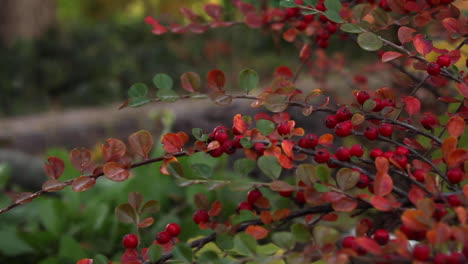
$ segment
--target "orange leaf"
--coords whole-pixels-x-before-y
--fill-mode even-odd
[[[459,93],[465,98],[468,98],[468,85],[464,83],[455,83],[456,88]]]
[[[413,33],[417,32],[415,31],[417,30],[404,26],[403,26],[398,29],[398,38],[401,43],[404,44],[413,40]]]
[[[281,144],[283,151],[287,156],[293,158],[294,156],[293,149],[296,143],[295,141],[291,140],[283,140]]]
[[[390,51],[384,52],[381,58],[383,64],[384,63],[395,59],[403,56],[404,55],[398,52]]]
[[[182,150],[182,148],[188,140],[188,135],[183,132],[178,132],[180,133],[168,133],[163,136],[160,142],[164,145],[164,149],[169,153],[173,153],[178,152]]]
[[[96,182],[96,179],[93,177],[85,176],[81,176],[75,179],[74,180],[72,186],[72,190],[76,192],[82,192],[87,190],[94,186]]]
[[[63,174],[65,166],[64,161],[59,158],[55,157],[49,157],[48,160],[48,164],[46,163],[44,164],[44,168],[46,175],[53,179],[57,179]]]
[[[358,245],[367,251],[375,255],[379,256],[383,254],[383,252],[381,246],[374,240],[367,237],[359,237],[355,239]]]
[[[375,161],[375,166],[377,170],[377,172],[382,173],[387,173],[389,169],[389,164],[388,159],[387,159],[383,157],[377,157]]]
[[[130,146],[135,153],[140,156],[146,159],[148,158],[149,154],[151,151],[153,144],[153,138],[150,132],[149,132],[145,130],[142,130],[137,132],[130,135],[129,138],[129,142]]]
[[[138,227],[141,228],[146,228],[150,226],[154,223],[154,218],[152,217],[148,217],[140,221],[140,223],[138,223]]]
[[[463,133],[465,129],[465,121],[462,117],[458,116],[452,116],[447,123],[446,128],[447,126],[447,130],[450,136],[457,138],[464,134]]]
[[[106,177],[114,181],[123,181],[127,179],[130,175],[129,170],[126,169],[121,165],[115,162],[107,162],[104,166],[103,170]]]
[[[461,163],[461,162],[466,161],[468,160],[468,152],[466,149],[462,149],[460,148],[452,151],[448,156],[447,160],[446,160],[449,167],[454,167]]]
[[[422,221],[428,217],[420,210],[413,209],[409,209],[405,211],[401,217],[403,224],[413,231],[424,231],[428,230],[428,226],[424,223]]]
[[[220,214],[222,209],[222,205],[220,201],[218,200],[216,200],[211,206],[210,210],[208,212],[209,216],[216,216]]]
[[[233,125],[236,130],[240,133],[242,134],[247,130],[248,130],[249,125],[247,123],[244,119],[241,114],[236,114],[233,119]]]
[[[465,225],[467,221],[467,213],[466,209],[461,206],[454,208],[455,213],[456,213],[461,224],[461,225]]]
[[[291,134],[295,136],[303,136],[305,134],[305,130],[303,128],[299,127],[300,128],[294,128]]]
[[[332,203],[332,206],[335,211],[342,212],[350,212],[354,210],[358,205],[357,201],[348,197],[344,197],[344,198]]]
[[[215,69],[209,72],[207,76],[207,82],[208,88],[209,88],[214,91],[222,91],[223,86],[224,87],[226,79],[224,74],[221,70]]]
[[[281,166],[286,169],[292,169],[294,166],[292,159],[283,154],[279,154],[277,157],[277,159]]]
[[[465,184],[463,187],[463,191],[465,198],[467,198],[468,200],[468,184]]]
[[[283,209],[276,210],[273,214],[272,219],[275,222],[283,219],[289,216],[291,212],[289,209],[285,208]]]
[[[112,161],[118,161],[125,155],[126,151],[126,146],[124,142],[118,139],[111,138],[106,141],[106,144],[102,145],[102,150],[104,158],[107,162]]]
[[[257,240],[263,239],[264,238],[268,236],[269,231],[265,228],[261,226],[257,225],[249,225],[245,231],[245,232],[253,237]]]
[[[454,150],[455,150],[458,143],[458,142],[457,138],[453,137],[447,137],[449,138],[445,139],[441,147],[444,161],[449,159],[449,154]]]
[[[393,189],[393,181],[389,174],[388,173],[384,173],[378,172],[375,178],[374,185],[374,193],[378,196],[384,196],[390,193]]]
[[[428,40],[426,40],[424,36],[420,34],[419,34],[415,36],[413,40],[413,44],[417,52],[423,55],[424,56],[431,52],[433,48],[432,41]]]
[[[319,144],[326,146],[332,144],[333,144],[334,136],[332,134],[328,133],[326,134],[324,134],[320,136],[319,140]]]
[[[405,104],[405,110],[409,115],[413,115],[419,112],[421,107],[421,102],[416,98],[412,96],[408,96],[403,99],[403,101]]]
[[[270,211],[262,211],[260,215],[260,218],[263,224],[266,225],[270,225],[272,221],[272,217]]]
[[[258,198],[255,203],[255,206],[266,209],[270,207],[270,203],[268,198],[264,196],[263,196],[259,198]]]
[[[283,35],[283,39],[288,42],[293,42],[296,38],[297,35],[299,31],[294,27],[291,27],[291,28],[284,32]]]
[[[454,33],[460,33],[460,22],[454,18],[450,17],[442,20],[442,23],[443,25],[449,32]]]
[[[167,169],[167,165],[172,162],[176,162],[178,161],[177,158],[173,157],[169,157],[171,158],[166,158],[163,160],[163,164],[161,166],[160,171],[161,173],[166,175],[170,175],[170,174]]]

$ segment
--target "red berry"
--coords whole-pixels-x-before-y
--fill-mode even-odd
[[[338,148],[335,154],[337,159],[340,161],[348,161],[350,158],[351,154],[349,149],[343,146]]]
[[[162,231],[158,233],[155,239],[156,239],[156,241],[160,244],[164,244],[168,243],[171,239],[171,235],[166,231]]]
[[[378,138],[378,130],[377,128],[372,126],[373,127],[367,127],[364,132],[364,136],[368,139],[370,140],[374,140]]]
[[[433,260],[433,264],[447,264],[447,263],[449,256],[445,254],[441,253],[435,255]]]
[[[166,227],[166,232],[170,234],[173,237],[177,237],[180,233],[181,231],[181,227],[176,223],[169,223]]]
[[[372,150],[371,150],[370,155],[373,159],[377,159],[376,158],[384,155],[384,153],[381,149],[377,148],[376,148]]]
[[[440,221],[447,213],[447,211],[444,205],[438,203],[435,208],[434,213],[433,211],[432,217],[438,221]]]
[[[406,156],[397,154],[392,157],[395,162],[402,168],[405,169],[408,163],[408,160]]]
[[[386,137],[390,137],[393,133],[393,125],[388,123],[382,123],[379,128],[379,132],[382,136]]]
[[[229,155],[235,153],[236,149],[234,145],[233,141],[228,140],[223,143],[221,147],[225,153]]]
[[[453,184],[457,184],[462,181],[464,175],[462,170],[458,168],[453,168],[455,169],[450,169],[447,174],[447,177],[449,181]]]
[[[241,210],[245,210],[252,211],[253,209],[252,205],[249,202],[245,201],[243,202],[242,202],[238,205],[238,209],[239,211]]]
[[[296,194],[296,202],[301,203],[299,204],[304,204],[306,202],[304,192],[302,191],[298,191]]]
[[[122,242],[126,249],[127,248],[136,248],[138,245],[139,241],[137,236],[133,234],[128,234],[124,236]]]
[[[245,136],[241,135],[236,135],[233,140],[232,143],[233,141],[233,146],[238,149],[240,149],[244,147],[242,146],[240,140],[241,142],[241,139]]]
[[[363,189],[369,186],[370,182],[371,182],[369,177],[366,175],[361,173],[360,176],[358,183],[356,185],[358,188]]]
[[[447,263],[452,264],[462,264],[467,262],[465,261],[467,261],[465,257],[462,253],[458,252],[452,252],[452,254],[448,257],[447,262]]]
[[[255,203],[259,198],[263,196],[262,192],[260,190],[256,189],[252,190],[247,194],[247,201],[251,204],[255,204]]]
[[[308,25],[309,24],[304,21],[298,21],[296,25],[295,24],[296,29],[300,30],[301,31],[305,30],[307,27]]]
[[[323,12],[327,11],[327,9],[324,4],[325,3],[321,2],[316,5],[316,9]]]
[[[354,236],[347,236],[343,238],[342,242],[342,246],[343,248],[347,248],[355,250],[357,249],[358,245]]]
[[[327,117],[324,122],[326,127],[331,129],[335,127],[338,123],[338,120],[336,116],[334,115],[331,115],[327,116]]]
[[[209,222],[210,218],[207,212],[207,211],[200,209],[193,214],[193,220],[196,224],[205,223]]]
[[[381,111],[385,106],[381,99],[375,98],[377,99],[372,99],[376,102],[376,106],[372,109],[372,111],[377,112]]]
[[[362,91],[360,91],[356,94],[356,98],[358,102],[358,103],[362,105],[363,104],[369,99],[370,99],[370,96],[368,92],[364,91],[360,90]]]
[[[346,107],[342,107],[337,110],[336,114],[338,121],[342,122],[350,119],[352,115],[351,111]]]
[[[291,191],[283,191],[277,192],[283,197],[287,197],[285,198],[290,197],[291,197],[293,193],[292,189]]]
[[[407,156],[409,153],[409,152],[408,148],[402,146],[398,146],[395,150],[395,153],[401,155]]]
[[[236,129],[234,125],[232,128],[232,133],[235,135],[241,135],[242,134],[238,129],[237,131],[237,127]]]
[[[262,155],[263,155],[263,154],[265,150],[265,145],[262,143],[258,142],[254,144],[254,150],[258,153],[256,154]]]
[[[388,159],[392,158],[394,156],[394,152],[392,151],[387,151],[383,154],[383,158],[384,157]]]
[[[215,157],[220,157],[224,152],[224,150],[222,146],[219,147],[208,152],[211,156],[217,158]]]
[[[329,46],[329,41],[325,39],[320,39],[317,43],[318,47],[325,49],[326,48]]]
[[[387,106],[393,107],[397,106],[396,105],[395,101],[391,99],[387,99],[389,98],[382,100],[382,105],[383,103],[384,107],[389,107]]]
[[[447,55],[441,55],[437,58],[436,63],[441,67],[446,67],[450,66],[451,62],[451,58]]]
[[[329,34],[333,34],[337,32],[338,30],[338,26],[334,23],[329,23],[327,26],[327,30],[331,33]]]
[[[418,169],[413,172],[413,174],[414,178],[419,182],[423,183],[425,181],[426,175],[426,171],[422,169]]]
[[[352,125],[351,121],[348,120],[337,124],[334,129],[335,134],[340,137],[344,137],[348,136],[352,134]]]
[[[413,250],[413,257],[417,260],[421,261],[425,261],[429,259],[430,253],[430,249],[427,245],[423,244],[419,244],[415,246]]]
[[[218,130],[215,134],[215,140],[216,140],[221,144],[222,144],[229,139],[229,135],[226,130],[222,129],[220,130]]]
[[[372,229],[373,225],[372,221],[368,218],[364,218],[360,220],[360,225],[362,225],[367,226],[367,227],[369,230]]]
[[[286,135],[290,134],[291,133],[291,129],[288,122],[284,122],[284,123],[279,124],[277,128],[278,134],[283,136]]]
[[[363,149],[362,145],[358,144],[354,145],[350,148],[350,154],[353,156],[358,157],[362,157],[364,153],[364,149]]]
[[[422,118],[420,121],[421,124],[424,128],[429,130],[436,126],[437,126],[440,124],[438,119],[436,115],[430,112],[426,112],[422,114]]]
[[[460,206],[462,205],[462,201],[458,195],[452,194],[447,197],[447,200],[450,205],[454,207]]]
[[[329,158],[330,158],[330,154],[329,154],[328,150],[324,149],[320,149],[316,151],[314,159],[317,163],[324,163],[328,162]]]
[[[384,229],[379,229],[377,230],[376,230],[373,236],[373,238],[378,244],[383,245],[387,244],[390,238],[388,231],[387,231]]]
[[[298,145],[303,148],[307,149],[311,149],[317,146],[319,141],[319,139],[317,135],[313,134],[307,134],[307,135],[299,140]]]
[[[441,71],[440,66],[436,63],[433,62],[428,64],[427,69],[428,74],[433,75],[431,76],[436,76],[440,74]]]

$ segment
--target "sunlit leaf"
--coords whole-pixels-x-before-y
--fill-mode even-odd
[[[371,32],[363,32],[358,35],[357,41],[360,47],[365,50],[370,51],[374,51],[378,50],[383,46],[383,42],[379,38],[377,35]]]
[[[249,69],[245,69],[240,72],[239,77],[239,82],[240,88],[244,90],[247,94],[248,93],[259,86],[259,80],[258,73],[253,70]]]

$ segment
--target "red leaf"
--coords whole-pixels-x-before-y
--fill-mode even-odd
[[[417,14],[413,17],[414,25],[416,27],[423,27],[427,25],[432,19],[431,15],[430,13],[426,11],[423,11]]]
[[[289,209],[285,208],[284,209],[280,209],[275,211],[273,214],[272,218],[273,222],[275,222],[283,219],[289,216],[291,212]]]
[[[126,146],[124,142],[118,139],[111,138],[106,141],[106,144],[102,145],[102,148],[104,159],[109,162],[110,161],[118,161],[125,155],[126,151]]]
[[[47,192],[53,192],[61,190],[65,187],[67,186],[67,184],[61,181],[55,179],[51,179],[47,181],[42,185],[42,189]]]
[[[424,56],[431,52],[433,48],[432,41],[428,40],[426,40],[424,36],[420,34],[419,34],[415,36],[413,40],[413,44],[418,53],[422,54]]]
[[[126,169],[121,165],[115,162],[108,162],[104,165],[103,172],[104,170],[104,175],[111,180],[116,181],[123,181],[127,179],[130,175],[129,170]]]
[[[274,75],[274,77],[280,76],[284,76],[284,77],[292,79],[294,76],[293,72],[286,66],[278,66],[280,67],[276,68]],[[265,119],[264,117],[263,119]]]
[[[454,167],[461,163],[461,162],[466,161],[468,160],[468,152],[466,149],[458,148],[460,149],[456,149],[450,152],[447,159],[447,163],[449,167]]]
[[[425,147],[416,140],[417,139],[411,138],[404,138],[403,142],[404,144],[409,146],[418,150],[425,150]]]
[[[464,83],[455,83],[457,91],[465,98],[468,98],[468,85]]]
[[[193,10],[190,9],[185,7],[182,7],[180,10],[181,14],[187,18],[191,21],[194,22],[196,21],[198,17],[193,11]]]
[[[207,78],[207,83],[208,87],[214,91],[222,91],[223,86],[224,87],[226,79],[224,73],[220,70],[216,69],[209,71]]]
[[[378,196],[384,196],[390,193],[393,189],[393,181],[391,177],[390,177],[388,173],[377,173],[374,183],[374,193]]]
[[[220,201],[218,200],[216,200],[211,206],[210,210],[208,212],[209,216],[216,216],[220,214],[222,209],[222,205]]]
[[[332,206],[335,211],[344,212],[350,212],[354,210],[358,205],[358,202],[355,200],[348,197],[345,197],[341,199],[332,203]]]
[[[164,146],[162,147],[169,153],[175,153],[181,151],[183,146],[187,143],[189,138],[187,134],[183,132],[179,132],[177,133],[168,133],[163,136],[161,140],[161,142]]]
[[[181,25],[174,23],[175,24],[171,24],[169,28],[172,33],[181,34],[186,33],[188,29],[186,26]]]
[[[81,176],[75,179],[74,180],[72,186],[72,190],[76,192],[82,192],[87,190],[91,188],[96,183],[96,179],[93,177],[85,176]]]
[[[404,55],[398,52],[391,51],[387,51],[382,55],[381,59],[383,63],[393,60],[402,56]]]
[[[65,166],[64,162],[60,158],[54,157],[49,157],[48,160],[48,164],[46,163],[45,162],[44,167],[46,175],[53,179],[57,179],[63,174]]]
[[[152,217],[148,217],[144,219],[139,222],[138,225],[139,228],[146,228],[150,226],[154,223],[154,218]]]
[[[82,173],[83,172],[88,169],[91,164],[91,153],[88,149],[82,148],[74,148],[70,153],[70,161],[72,165],[73,166]]]
[[[442,144],[441,148],[442,152],[442,156],[444,160],[448,160],[449,156],[450,153],[454,150],[455,150],[458,143],[458,142],[457,138],[453,137],[447,137]]]
[[[289,29],[283,33],[283,39],[288,42],[293,42],[296,38],[296,37],[299,32],[295,27]]]
[[[245,231],[245,232],[253,237],[257,240],[263,239],[264,238],[268,236],[269,231],[265,228],[261,226],[257,225],[249,225]]]
[[[204,11],[211,17],[216,20],[219,20],[222,14],[222,8],[220,5],[216,4],[206,4],[204,7]]]
[[[186,91],[190,92],[194,92],[199,90],[201,85],[201,81],[200,77],[197,73],[193,72],[187,72],[183,74],[180,76],[182,86]]]
[[[242,134],[246,131],[248,130],[249,126],[241,114],[236,114],[233,119],[233,125],[236,130],[240,133]]]
[[[409,193],[409,198],[411,202],[415,205],[416,205],[418,201],[425,198],[425,193],[422,189],[415,185],[412,185],[412,188]]]
[[[447,53],[447,54],[451,59],[451,64],[449,65],[452,65],[456,63],[460,60],[461,56],[461,50],[457,49],[456,49],[454,50],[453,50]]]
[[[236,7],[237,8],[245,15],[253,11],[255,11],[255,6],[249,3],[246,3],[242,1],[236,0],[232,2]]]
[[[75,264],[93,264],[93,259],[82,259],[80,260]]]
[[[417,30],[404,26],[403,26],[398,29],[398,37],[399,41],[403,44],[410,42],[413,40],[413,33],[417,32],[415,31]]]
[[[454,18],[450,17],[442,20],[442,23],[443,25],[449,32],[454,33],[461,33],[460,30],[460,22]]]
[[[405,104],[405,110],[409,115],[413,115],[419,112],[421,108],[421,102],[416,98],[412,96],[408,96],[403,99],[403,101]]]
[[[379,196],[373,196],[370,201],[370,202],[374,207],[375,208],[380,211],[391,211],[393,208],[393,206],[391,202],[387,199],[383,197]]]
[[[452,116],[447,123],[446,127],[448,132],[450,136],[457,138],[464,134],[463,133],[465,129],[465,120],[459,116]]]
[[[192,23],[188,25],[187,28],[190,32],[197,34],[201,34],[206,32],[208,28],[206,25],[201,25],[197,23]]]
[[[274,123],[278,124],[286,122],[289,122],[291,119],[291,117],[289,113],[287,112],[282,112],[280,113],[274,114],[272,118]],[[294,125],[291,127],[290,125],[290,128],[295,127],[294,126]]]
[[[251,28],[260,28],[262,25],[263,24],[262,17],[258,15],[254,12],[251,12],[247,14],[245,18],[245,23]]]
[[[291,158],[281,153],[281,154],[278,155],[277,158],[278,161],[281,166],[286,169],[291,169],[295,166],[294,165]]]
[[[366,237],[357,237],[356,240],[357,244],[368,252],[378,256],[382,255],[383,253],[381,246],[374,240],[370,238]]]
[[[153,144],[153,138],[150,132],[149,132],[145,130],[142,130],[137,132],[130,135],[129,138],[129,142],[130,146],[135,153],[140,156],[146,159],[149,157],[149,152],[150,154]]]
[[[310,57],[311,53],[310,47],[310,43],[305,43],[307,44],[304,44],[300,51],[299,57],[301,61],[305,61]]]
[[[153,27],[152,33],[156,35],[160,35],[166,33],[164,32],[168,32],[167,31],[166,27],[162,26],[159,22],[152,17],[150,16],[149,16],[145,18],[145,22]]]
[[[270,225],[272,221],[272,217],[270,212],[268,211],[262,211],[260,215],[260,218],[263,224],[266,225]]]

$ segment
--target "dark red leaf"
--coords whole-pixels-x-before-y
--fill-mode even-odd
[[[209,88],[214,91],[222,91],[223,86],[224,87],[226,80],[224,73],[220,70],[216,69],[209,71],[207,78],[207,82],[208,88]]]
[[[88,169],[91,164],[91,153],[88,149],[82,148],[74,148],[70,153],[70,161],[73,166],[82,173],[86,170]]]
[[[221,18],[222,12],[222,8],[220,5],[216,4],[206,4],[204,7],[204,11],[211,17],[216,20],[218,20]]]
[[[65,166],[64,162],[60,158],[54,157],[49,157],[48,159],[48,163],[45,163],[44,166],[45,171],[46,175],[53,179],[57,179],[63,174]]]
[[[251,12],[247,14],[245,18],[245,22],[249,27],[254,28],[259,28],[262,26],[263,22],[262,17],[256,14],[256,12]]]
[[[124,142],[118,139],[111,138],[106,141],[106,142],[107,143],[102,146],[103,155],[105,160],[108,161],[118,161],[125,155],[126,151],[126,146]]]
[[[149,132],[145,130],[141,130],[130,135],[128,140],[131,148],[133,152],[142,157],[146,159],[148,158],[152,148],[153,144],[153,138],[150,132]]]
[[[130,174],[129,170],[128,170],[121,165],[115,162],[108,162],[104,165],[103,172],[104,170],[104,175],[111,180],[116,181],[123,181],[127,179],[130,175]]]
[[[94,177],[84,176],[80,176],[74,180],[72,186],[72,190],[76,192],[82,192],[87,190],[91,188],[96,183],[96,179]]]

